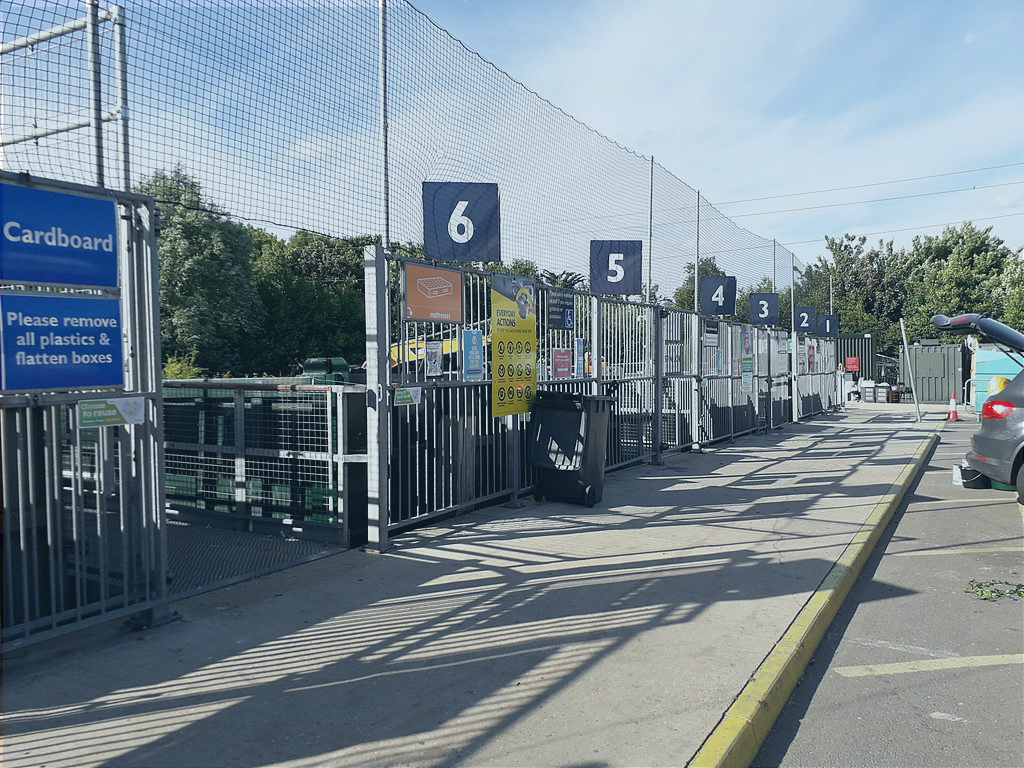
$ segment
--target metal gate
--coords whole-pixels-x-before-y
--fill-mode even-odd
[[[3,513],[3,587],[2,636],[4,650],[110,618],[149,611],[148,621],[165,609],[167,599],[163,510],[161,393],[155,207],[151,199],[142,196],[3,173],[3,182],[24,189],[73,194],[110,202],[117,214],[117,284],[107,288],[48,284],[14,283],[5,277],[0,293],[8,303],[114,301],[119,311],[124,382],[114,386],[47,386],[42,378],[37,386],[11,385],[10,376],[0,397],[0,431]],[[4,327],[4,353],[9,375],[13,358],[12,344],[27,343],[33,339],[16,338]],[[119,419],[101,404],[115,401],[136,414]]]

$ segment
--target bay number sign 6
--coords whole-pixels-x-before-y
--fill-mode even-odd
[[[436,182],[423,182],[423,238],[425,254],[428,259],[438,261],[481,262],[501,262],[500,235],[500,202],[497,184],[487,183]]]

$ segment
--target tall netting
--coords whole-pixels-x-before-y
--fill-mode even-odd
[[[92,115],[90,67],[90,44],[84,27],[72,33],[8,51],[8,45],[16,40],[59,25],[67,24],[85,15],[86,7],[83,2],[60,2],[25,4],[14,2],[3,5],[3,33],[4,53],[0,63],[0,125],[2,129],[4,170],[25,171],[41,176],[90,184],[98,183],[97,166],[102,170],[103,180],[111,186],[122,188],[124,157],[120,147],[117,122],[111,119],[117,108],[114,23],[104,16],[99,22],[98,66],[105,85],[99,107],[106,120],[102,124],[104,158],[99,162],[95,155],[94,133],[89,126]]]
[[[643,240],[645,293],[670,301],[692,291],[695,256],[699,244],[701,267],[736,275],[741,290],[788,286],[787,266],[770,240],[738,226],[664,167],[610,140],[559,109],[463,45],[404,0],[387,0],[385,44],[382,48],[378,3],[368,0],[221,0],[215,1],[129,0],[119,12],[100,4],[100,47],[96,65],[102,85],[103,161],[97,163],[92,118],[89,44],[85,29],[3,54],[3,169],[92,184],[100,164],[108,187],[135,186],[156,172],[179,168],[201,185],[205,203],[244,221],[286,232],[305,229],[340,237],[389,234],[391,242],[422,243],[421,185],[425,181],[497,182],[501,196],[503,261],[529,260],[540,270],[589,274],[589,240]],[[4,44],[85,16],[86,0],[55,0],[45,3],[18,1],[3,6]],[[128,111],[119,109],[117,31],[125,23]],[[381,61],[386,61],[388,149],[382,139]],[[122,118],[128,118],[129,151],[126,157],[120,146]]]
[[[525,258],[550,271],[588,273],[590,239],[647,239],[650,161],[614,143],[555,107],[474,53],[409,5],[395,2],[389,12],[389,118],[392,165],[392,239],[420,240],[422,224],[421,182],[426,181],[477,181],[498,183],[501,196],[502,258],[507,262]]]
[[[125,3],[130,134],[131,183],[136,184],[156,171],[178,167],[200,183],[207,199],[237,218],[342,236],[377,233],[381,230],[381,186],[382,152],[379,136],[377,5],[363,2],[187,2],[146,0]],[[86,34],[81,31],[3,57],[3,82],[5,101],[2,125],[5,143],[39,126],[88,119],[89,75]],[[90,130],[78,130],[4,146],[4,168],[85,183],[95,182]],[[60,0],[39,5],[16,2],[4,6],[4,43],[85,15],[86,2]],[[99,63],[106,113],[116,108],[117,67],[112,43],[113,23],[99,25],[104,44]],[[115,122],[105,129],[105,153],[112,163],[119,155]],[[120,186],[115,172],[107,186]]]
[[[709,201],[702,197],[700,203],[701,235],[700,252],[701,259],[713,259],[715,265],[726,274],[736,276],[738,291],[756,288],[763,290],[774,290],[771,286],[776,268],[773,264],[773,241],[742,228],[715,208]]]
[[[687,308],[692,308],[692,289],[686,291],[687,278],[693,275],[694,256],[698,247],[697,226],[697,192],[681,181],[660,165],[654,164],[652,207],[652,230],[653,234],[650,251],[651,263],[651,283],[659,297],[674,301]]]

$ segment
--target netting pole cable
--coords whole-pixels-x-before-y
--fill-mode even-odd
[[[654,184],[655,162],[653,154],[650,159],[650,185],[649,206],[648,239],[648,283],[647,300],[656,303],[656,297],[653,296],[653,278],[652,274],[653,268],[653,218],[654,196]]]
[[[123,187],[124,191],[131,191],[131,179],[129,155],[129,122],[127,56],[126,24],[125,9],[121,6],[113,6],[111,10],[115,36],[115,46],[116,66],[118,74],[117,88],[118,102],[118,110],[120,121],[122,149],[121,147],[122,161]]]
[[[694,449],[699,449],[702,438],[702,386],[701,382],[702,368],[702,323],[699,315],[698,284],[700,241],[700,193],[697,189],[696,196],[694,275],[693,311],[691,318],[693,325],[692,337],[693,341],[693,372],[691,400],[691,438]]]
[[[799,339],[796,332],[795,317],[795,280],[796,272],[795,255],[790,251],[791,261],[791,268],[790,272],[791,280],[791,331],[790,335],[791,345],[791,419],[793,423],[797,423],[800,417],[799,380]]]
[[[94,138],[96,186],[105,187],[104,170],[102,95],[101,86],[101,66],[98,21],[98,0],[86,0],[86,29],[88,41],[88,64],[90,72],[90,122]]]
[[[694,269],[694,298],[693,309],[695,313],[699,311],[699,264],[700,242],[700,202],[701,196],[698,189],[696,192],[696,213],[695,236]]]
[[[776,293],[776,277],[777,273],[776,269],[777,251],[777,240],[773,238],[772,245],[772,258],[773,266],[771,282],[771,291]]]
[[[389,162],[388,111],[388,77],[387,22],[387,0],[378,0],[378,30],[379,34],[378,47],[380,126],[380,135],[382,155],[382,186],[383,246],[385,250],[390,249],[390,207]]]

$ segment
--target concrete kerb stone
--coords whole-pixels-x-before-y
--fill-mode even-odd
[[[808,664],[821,640],[903,498],[924,465],[939,438],[938,434],[945,422],[940,422],[933,433],[926,437],[912,458],[881,499],[783,635],[759,666],[717,725],[687,764],[695,768],[746,767],[750,765]]]

